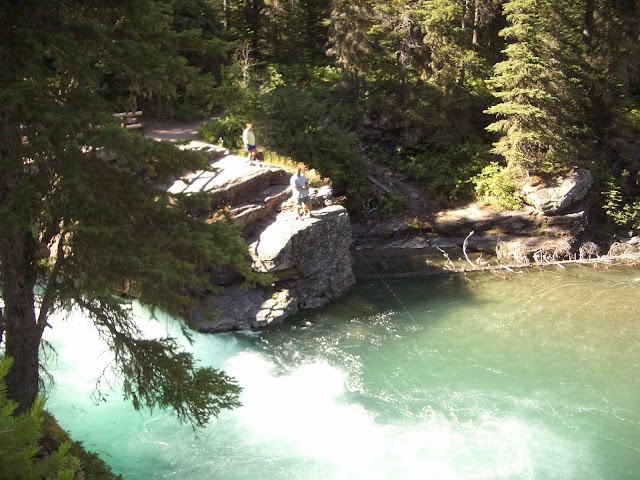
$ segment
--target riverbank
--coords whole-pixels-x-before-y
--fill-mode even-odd
[[[354,224],[353,253],[356,278],[360,279],[372,275],[403,277],[426,275],[439,272],[465,271],[483,268],[491,264],[522,265],[534,262],[542,264],[551,261],[562,261],[608,254],[609,244],[596,245],[585,233],[588,227],[588,206],[580,205],[568,212],[553,216],[542,215],[529,206],[519,211],[496,211],[471,203],[460,208],[430,212],[414,212],[387,219],[361,219]]]
[[[381,165],[370,164],[368,177],[371,182],[371,197],[367,202],[369,207],[351,218],[352,230],[352,253],[354,273],[357,279],[367,279],[370,275],[408,277],[461,270],[460,264],[468,264],[463,268],[470,269],[466,256],[478,267],[501,260],[522,265],[525,258],[531,261],[567,260],[579,258],[581,245],[589,243],[589,256],[607,253],[613,239],[598,244],[593,242],[589,229],[591,205],[587,198],[559,212],[544,214],[529,205],[518,211],[498,211],[473,203],[447,209],[436,208],[420,186],[407,177]],[[147,137],[163,141],[183,142],[195,139],[202,121],[189,123],[148,121],[142,129]],[[398,205],[390,211],[379,211],[382,199],[393,197]],[[232,162],[224,168],[239,169],[243,162]]]

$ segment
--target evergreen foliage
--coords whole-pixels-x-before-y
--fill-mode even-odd
[[[72,480],[74,476],[74,459],[69,453],[70,443],[63,443],[56,452],[43,456],[39,443],[43,436],[44,410],[43,412],[44,399],[40,398],[25,412],[16,415],[17,403],[7,398],[7,388],[5,379],[12,365],[12,360],[8,358],[0,358],[0,480],[40,480],[45,479]]]
[[[366,79],[371,70],[370,65],[372,60],[371,52],[374,47],[374,42],[369,34],[374,22],[371,7],[366,0],[359,0],[355,2],[347,0],[337,0],[333,2],[330,20],[331,24],[330,38],[331,45],[327,53],[335,58],[336,63],[342,68],[357,92],[362,88],[366,87]]]
[[[350,208],[358,209],[362,203],[366,186],[364,161],[356,135],[348,129],[348,122],[342,114],[334,115],[329,98],[320,86],[325,80],[322,70],[309,76],[307,88],[287,84],[277,68],[273,65],[261,72],[249,56],[244,61],[245,70],[236,65],[235,69],[231,68],[226,73],[233,79],[236,97],[221,120],[205,124],[201,127],[200,134],[209,141],[222,144],[226,147],[241,154],[241,133],[247,121],[256,124],[256,131],[260,150],[270,150],[297,163],[303,163],[318,171],[319,175],[330,178],[336,195],[345,196]]]
[[[221,70],[232,44],[223,39],[222,27],[218,20],[218,12],[205,0],[176,1],[170,0],[139,2],[119,2],[112,6],[98,5],[92,10],[77,9],[77,17],[91,28],[97,28],[97,41],[106,34],[114,41],[108,48],[84,49],[82,55],[91,55],[84,60],[95,64],[102,96],[111,100],[115,109],[123,111],[144,110],[146,116],[165,117],[177,117],[186,120],[207,114],[215,102],[215,88],[220,80]],[[67,8],[63,1],[61,8]],[[102,23],[96,26],[95,20]]]
[[[579,164],[595,170],[609,169],[613,158],[626,153],[630,123],[620,125],[625,100],[638,84],[638,24],[623,12],[638,12],[637,2],[608,2],[501,0],[417,0],[403,3],[372,0],[353,2],[333,0],[329,8],[317,8],[314,14],[327,17],[305,17],[314,25],[327,24],[327,60],[343,72],[342,78],[332,86],[333,101],[326,104],[332,113],[348,110],[362,114],[347,126],[358,133],[362,148],[372,161],[383,162],[421,182],[434,200],[447,201],[465,199],[470,191],[470,179],[495,160],[541,175],[551,175]],[[306,8],[295,4],[280,5],[266,2],[263,25],[279,25],[269,33],[265,29],[252,52],[259,70],[263,59],[283,73],[286,86],[309,88],[309,79],[298,65],[308,62],[309,43],[295,10]],[[297,70],[295,76],[274,64],[285,64]],[[253,112],[261,101],[257,93],[254,104],[243,112]],[[315,50],[326,41],[318,36]]]
[[[522,166],[536,173],[552,174],[565,169],[576,163],[580,149],[576,135],[583,122],[585,108],[579,98],[581,94],[580,81],[573,73],[581,66],[577,64],[581,51],[572,49],[577,31],[566,11],[570,2],[534,2],[526,0],[513,0],[503,4],[508,24],[500,33],[509,41],[504,51],[507,59],[495,65],[495,72],[490,81],[502,102],[487,109],[487,113],[498,116],[499,120],[488,126],[488,130],[504,133],[499,141],[495,143],[493,151],[506,159],[510,167]]]
[[[299,67],[303,71],[308,71],[310,66],[323,62],[325,56],[323,40],[327,38],[327,25],[323,21],[328,15],[331,3],[329,0],[309,0],[302,2],[286,2],[266,1],[263,18],[266,24],[264,38],[260,45],[259,51],[272,63]]]
[[[172,98],[184,78],[185,58],[155,51],[164,44],[155,42],[168,25],[167,6],[156,1],[80,5],[62,0],[54,2],[37,2],[37,9],[21,3],[0,12],[0,24],[13,26],[0,31],[0,283],[3,305],[0,315],[0,336],[6,355],[15,361],[7,377],[7,393],[18,404],[17,413],[27,412],[38,398],[38,349],[49,313],[72,304],[86,311],[116,353],[114,369],[124,376],[124,391],[137,407],[171,409],[180,420],[200,427],[223,408],[238,406],[239,386],[221,371],[198,367],[190,355],[181,351],[173,339],[144,340],[133,322],[128,304],[118,293],[127,290],[136,294],[142,304],[161,308],[174,316],[183,316],[197,296],[211,289],[207,270],[224,264],[236,269],[251,282],[262,281],[246,264],[246,247],[238,232],[223,222],[205,222],[193,216],[184,197],[169,195],[159,187],[184,169],[207,168],[206,159],[197,154],[186,154],[169,145],[147,140],[135,132],[118,127],[111,116],[114,100],[101,95],[105,71],[124,81],[132,97]]]
[[[330,178],[337,195],[345,195],[352,206],[356,206],[363,200],[362,196],[366,186],[364,162],[356,137],[332,122],[326,103],[312,95],[309,91],[290,86],[280,86],[263,97],[260,104],[260,116],[264,138],[270,148],[318,170],[322,176]]]
[[[616,177],[610,176],[608,180],[604,185],[602,193],[603,199],[603,203],[602,207],[608,218],[610,218],[618,229],[625,229],[633,234],[640,230],[640,196],[632,184],[631,173],[625,169]]]

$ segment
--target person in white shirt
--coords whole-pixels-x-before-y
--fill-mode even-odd
[[[256,146],[256,142],[255,135],[253,130],[253,126],[251,123],[247,123],[242,135],[244,147],[248,155],[248,161],[253,162],[257,153]]]
[[[296,204],[297,212],[297,219],[301,219],[305,213],[311,218],[311,200],[309,195],[308,180],[304,175],[302,166],[297,168],[297,173],[292,176],[290,180],[290,184],[292,191],[292,196]]]

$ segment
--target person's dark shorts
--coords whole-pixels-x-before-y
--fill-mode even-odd
[[[301,196],[297,197],[296,202],[297,206],[301,207],[306,204],[310,204],[310,198],[307,194],[307,196]]]
[[[248,152],[254,151],[256,150],[256,146],[254,145],[248,145],[245,147],[245,151]]]

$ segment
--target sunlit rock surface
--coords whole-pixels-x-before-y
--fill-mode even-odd
[[[338,299],[355,283],[350,257],[351,227],[348,213],[344,207],[332,204],[332,194],[330,188],[311,189],[314,207],[313,216],[297,220],[289,186],[290,172],[258,161],[251,164],[244,158],[232,155],[201,142],[191,142],[187,147],[211,153],[213,172],[188,172],[168,188],[173,193],[206,193],[211,200],[211,211],[225,207],[242,232],[249,246],[252,266],[255,271],[272,274],[276,283],[268,288],[245,288],[235,273],[224,269],[211,273],[212,282],[222,287],[222,292],[202,299],[198,308],[190,314],[193,322],[198,330],[212,332],[240,329],[259,328],[281,322],[301,309],[316,308]]]
[[[593,183],[593,177],[590,171],[583,169],[574,169],[565,174],[559,175],[551,179],[544,180],[536,177],[532,177],[529,183],[524,186],[523,191],[526,202],[531,205],[539,212],[546,215],[555,215],[585,197]]]
[[[459,208],[439,211],[433,217],[427,226],[394,219],[367,229],[357,224],[354,230],[355,267],[357,278],[363,278],[388,273],[383,261],[375,257],[375,251],[406,250],[422,251],[419,261],[417,255],[410,255],[417,262],[424,263],[419,268],[414,265],[407,266],[407,272],[425,271],[441,271],[446,268],[448,258],[456,260],[463,257],[463,246],[470,252],[479,252],[490,257],[495,256],[499,247],[512,248],[524,255],[542,254],[547,257],[574,251],[581,236],[588,224],[588,205],[581,202],[556,215],[543,215],[530,205],[518,211],[497,211],[482,207],[474,203]],[[374,270],[366,264],[360,265],[365,260],[373,264]]]

